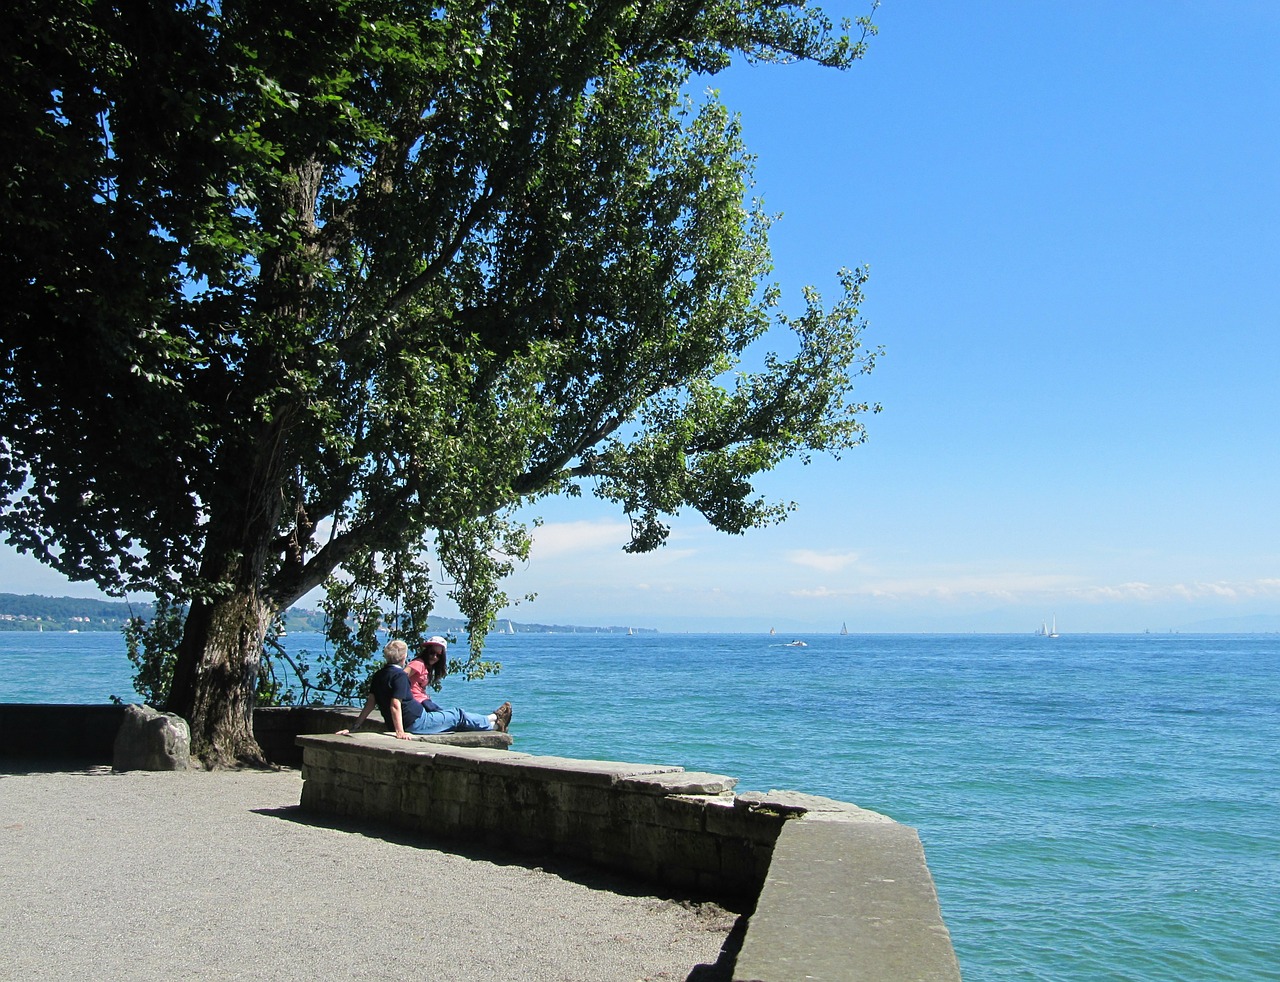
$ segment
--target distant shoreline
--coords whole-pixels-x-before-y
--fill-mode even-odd
[[[150,618],[155,606],[149,602],[132,603],[68,597],[53,597],[0,593],[0,631],[19,632],[120,632],[132,616]],[[596,626],[523,623],[504,618],[496,622],[491,634],[533,633],[538,634],[657,634],[656,629],[630,626]],[[325,618],[323,612],[292,606],[285,613],[285,629],[300,632],[323,633]],[[459,618],[432,617],[430,630],[449,633],[465,631],[465,621]]]

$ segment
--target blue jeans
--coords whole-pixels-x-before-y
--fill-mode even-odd
[[[494,724],[484,715],[475,715],[459,708],[424,712],[406,728],[407,732],[421,735],[428,734],[482,730],[494,730]]]

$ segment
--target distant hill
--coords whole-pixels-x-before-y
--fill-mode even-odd
[[[1280,615],[1259,614],[1208,619],[1182,625],[1179,630],[1186,633],[1280,633]]]
[[[628,634],[657,634],[656,628],[632,628],[625,626],[599,626],[565,625],[518,622],[503,618],[496,623],[491,633],[512,634]],[[295,607],[287,610],[285,621],[286,630],[291,632],[324,631],[324,613]],[[458,634],[464,632],[466,623],[464,619],[432,615],[429,628],[433,632]]]
[[[67,597],[55,598],[33,595],[0,594],[0,630],[19,631],[61,630],[66,631],[120,631],[131,616],[151,617],[155,606],[149,602],[131,603]]]
[[[121,631],[130,617],[139,616],[150,619],[155,606],[149,602],[132,603],[65,597],[58,598],[0,593],[0,631]],[[604,633],[625,634],[629,631],[646,634],[658,633],[654,629],[611,626],[552,625],[514,622],[504,619],[495,626],[495,633]],[[324,614],[319,611],[292,606],[285,614],[285,630],[293,632],[319,632],[324,630]],[[446,633],[458,633],[464,629],[465,621],[459,618],[431,617],[431,630]]]

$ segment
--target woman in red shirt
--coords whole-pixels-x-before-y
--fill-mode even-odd
[[[412,698],[422,704],[427,711],[441,711],[427,692],[428,687],[437,687],[447,672],[447,662],[446,658],[447,642],[443,637],[433,636],[421,645],[415,658],[406,666]]]

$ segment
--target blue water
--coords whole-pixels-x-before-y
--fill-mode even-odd
[[[516,747],[528,752],[682,765],[740,777],[740,790],[796,789],[852,801],[918,828],[966,980],[1280,980],[1280,636],[805,636],[809,648],[783,647],[777,639],[746,635],[498,635],[488,651],[505,664],[500,676],[477,682],[447,681],[442,702],[488,711],[506,698],[514,702]],[[113,694],[131,699],[129,666],[117,635],[0,635],[0,701],[94,702]],[[290,648],[319,650],[319,637],[291,635]]]

